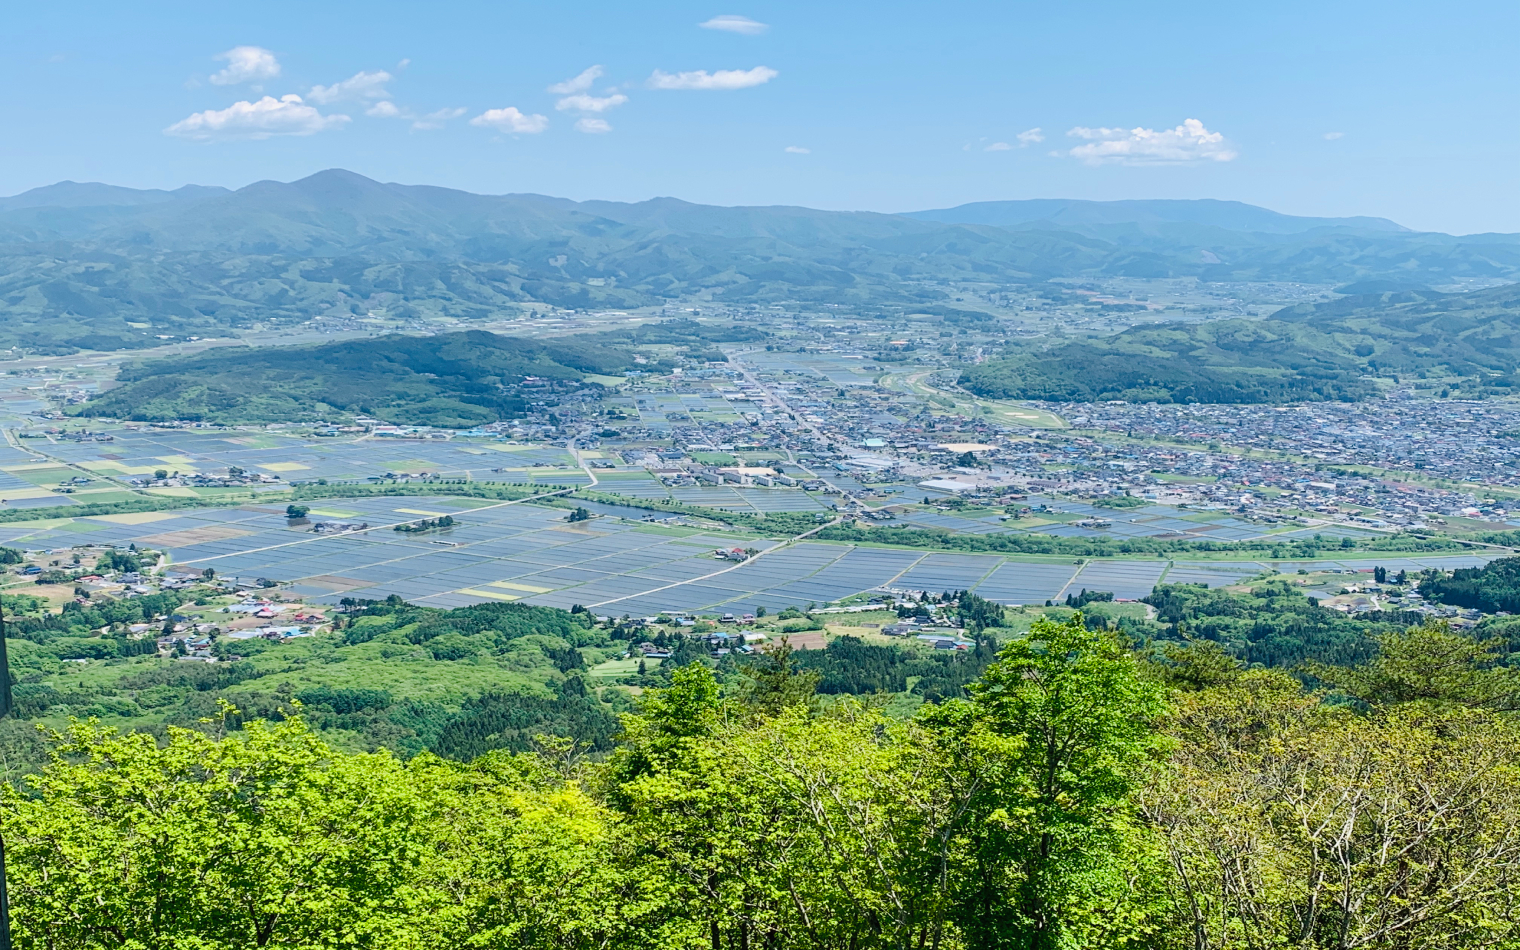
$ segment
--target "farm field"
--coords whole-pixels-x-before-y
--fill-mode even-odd
[[[565,607],[581,604],[603,615],[774,611],[837,602],[878,588],[927,591],[967,590],[1004,604],[1039,604],[1084,589],[1112,591],[1121,600],[1142,597],[1160,582],[1228,585],[1266,571],[1405,569],[1470,566],[1486,563],[1487,555],[1385,555],[1297,562],[1168,560],[1159,558],[1080,559],[924,552],[835,542],[806,541],[794,543],[641,522],[639,508],[568,524],[565,509],[538,504],[433,495],[338,499],[313,504],[309,519],[369,524],[366,530],[334,535],[312,533],[310,525],[289,522],[281,505],[136,513],[0,525],[0,545],[58,552],[80,545],[136,546],[163,550],[171,566],[212,569],[225,579],[278,581],[303,600],[333,604],[346,597],[379,600],[394,595],[423,606],[454,607],[494,601]],[[394,532],[393,525],[446,514],[457,520],[454,527],[412,534]],[[716,559],[714,549],[750,545],[762,553],[742,564]]]

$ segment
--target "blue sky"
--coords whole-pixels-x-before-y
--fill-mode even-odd
[[[1520,3],[916,3],[668,2],[655,4],[463,2],[61,3],[10,6],[0,56],[5,134],[0,140],[0,194],[70,178],[153,188],[290,179],[335,166],[383,180],[444,185],[489,193],[524,192],[630,201],[663,195],[717,204],[772,204],[891,211],[1025,197],[1237,199],[1300,215],[1385,215],[1411,227],[1455,232],[1520,231]]]

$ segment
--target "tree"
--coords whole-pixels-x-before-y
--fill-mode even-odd
[[[1512,720],[1460,706],[1437,707],[1420,700],[1361,715],[1328,704],[1276,671],[1251,671],[1227,686],[1179,696],[1174,729],[1178,740],[1168,765],[1144,796],[1144,813],[1164,837],[1173,872],[1168,883],[1176,945],[1189,947],[1290,946],[1332,950],[1373,947],[1424,950],[1510,946],[1520,931],[1512,911],[1514,876],[1520,872],[1520,780],[1513,751],[1520,736]]]
[[[155,480],[163,480],[169,478],[169,471],[164,469],[158,469],[153,472]]]
[[[121,551],[111,549],[97,559],[96,566],[97,570],[127,572],[138,572],[142,569],[141,560],[136,555]]]
[[[1159,687],[1148,680],[1107,631],[1088,631],[1079,614],[1063,624],[1040,617],[1026,638],[1010,641],[971,691],[971,700],[947,702],[922,714],[925,725],[936,732],[964,806],[952,856],[947,857],[946,882],[955,900],[955,915],[969,946],[1047,948],[1094,945],[1113,939],[1126,917],[1113,911],[1134,897],[1127,873],[1140,850],[1132,817],[1132,799],[1163,743],[1157,725],[1164,708]]]
[[[291,503],[287,507],[285,513],[287,518],[294,520],[306,518],[310,511],[308,506]]]
[[[583,507],[578,506],[570,512],[567,521],[574,523],[588,520],[592,517],[590,512]]]
[[[1383,706],[1420,701],[1441,705],[1456,705],[1501,712],[1520,711],[1520,669],[1501,664],[1509,652],[1504,638],[1479,639],[1454,631],[1442,622],[1378,635],[1378,654],[1368,662],[1351,668],[1312,663],[1308,668],[1319,680],[1371,705]]]
[[[119,735],[90,724],[78,724],[57,739],[52,761],[37,782],[40,798],[21,796],[7,788],[3,802],[14,925],[18,947],[142,947],[384,946],[407,909],[406,871],[419,845],[403,832],[418,804],[400,780],[405,768],[390,755],[335,756],[296,719],[277,725],[250,725],[243,740],[221,742],[201,732],[172,728],[162,749],[149,734]]]
[[[798,708],[815,713],[818,708],[816,690],[822,675],[818,670],[805,670],[796,666],[793,656],[794,651],[784,635],[777,644],[769,645],[742,667],[741,673],[743,678],[737,690],[737,699],[759,716],[775,716],[788,709]]]

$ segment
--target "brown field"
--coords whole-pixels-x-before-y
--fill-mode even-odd
[[[333,592],[342,592],[368,586],[371,582],[335,575],[318,575],[301,580],[302,584],[325,588]]]
[[[182,547],[247,535],[254,532],[245,529],[221,525],[209,525],[205,527],[166,532],[137,539],[140,544],[158,548]]]

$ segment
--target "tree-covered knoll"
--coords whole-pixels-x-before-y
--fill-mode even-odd
[[[1254,584],[1245,593],[1211,588],[1201,584],[1162,584],[1141,601],[1155,608],[1157,622],[1165,628],[1144,634],[1158,640],[1214,642],[1246,664],[1292,669],[1310,662],[1347,666],[1362,662],[1375,652],[1377,635],[1408,624],[1413,618],[1398,614],[1350,615],[1322,607],[1287,581],[1275,580]],[[1136,632],[1146,625],[1134,625]]]
[[[1481,567],[1456,569],[1449,573],[1437,570],[1428,571],[1421,575],[1419,589],[1422,596],[1434,602],[1460,607],[1480,610],[1486,613],[1520,613],[1520,557],[1509,557],[1492,561]]]
[[[1286,307],[1272,315],[1272,322],[1296,325],[1334,340],[1339,350],[1361,360],[1374,373],[1414,374],[1427,371],[1440,375],[1485,377],[1486,384],[1508,390],[1520,383],[1514,376],[1520,365],[1520,290],[1513,283],[1461,294],[1419,290],[1358,294],[1330,301]]]
[[[1331,301],[1287,307],[1265,320],[1231,320],[1139,326],[1106,338],[1076,340],[1059,337],[1012,346],[1004,358],[964,369],[960,382],[973,393],[987,397],[1086,402],[1119,399],[1133,402],[1266,403],[1361,400],[1380,392],[1372,377],[1426,375],[1472,377],[1461,388],[1475,393],[1509,393],[1520,381],[1520,323],[1515,316],[1520,295],[1512,284],[1464,294],[1413,291],[1360,294]]]
[[[425,337],[391,336],[307,346],[212,349],[196,355],[148,361],[123,367],[116,387],[71,410],[74,414],[148,421],[185,420],[234,424],[342,420],[361,414],[393,423],[465,428],[522,415],[528,400],[581,387],[584,375],[619,373],[634,365],[632,352],[572,339],[541,342],[477,331],[465,331]],[[533,386],[524,386],[526,377],[537,377]]]
[[[1088,402],[1120,399],[1132,402],[1264,403],[1359,400],[1377,393],[1376,386],[1360,378],[1364,372],[1357,359],[1323,334],[1299,325],[1269,321],[1224,320],[1200,324],[1175,324],[1135,327],[1109,338],[1094,340],[1054,340],[1017,346],[1006,357],[964,369],[960,383],[976,395],[1001,398]]]
[[[301,717],[221,729],[225,709],[199,728],[124,736],[85,722],[53,736],[45,773],[0,797],[16,946],[32,950],[150,947],[297,950],[470,947],[486,950],[1087,950],[1476,950],[1514,946],[1520,926],[1510,907],[1520,862],[1520,725],[1494,705],[1483,653],[1453,648],[1451,632],[1421,627],[1379,640],[1375,660],[1342,678],[1356,705],[1334,700],[1277,671],[1244,670],[1197,643],[1149,660],[1075,619],[1041,622],[1004,646],[967,695],[895,720],[868,703],[811,701],[812,674],[780,662],[728,688],[702,663],[679,668],[666,688],[646,691],[604,757],[566,740],[540,739],[531,753],[492,751],[466,764],[425,754],[403,761],[387,751],[347,753],[321,741]],[[1434,656],[1448,659],[1443,677],[1421,677]],[[1416,693],[1381,688],[1418,681]]]

